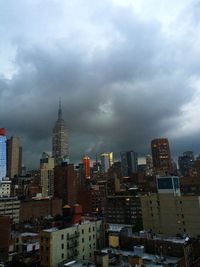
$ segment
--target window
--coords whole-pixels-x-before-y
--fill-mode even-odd
[[[64,235],[62,233],[61,238],[62,241],[64,239]]]
[[[64,254],[62,253],[61,257],[62,255],[62,260],[64,258]]]
[[[84,238],[82,238],[82,242],[84,242]]]
[[[84,229],[82,229],[82,234],[84,234]]]
[[[61,244],[61,248],[64,249],[64,244]]]
[[[91,228],[89,226],[89,232],[91,232]]]

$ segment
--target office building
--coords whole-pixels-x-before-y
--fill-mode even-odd
[[[159,176],[156,178],[157,182],[157,189],[158,193],[171,194],[175,195],[179,195],[179,197],[181,193],[180,190],[180,186],[179,177],[177,176],[163,176],[159,177]]]
[[[56,166],[54,170],[54,196],[59,198],[62,199],[63,203],[63,205],[68,204],[68,205],[72,205],[76,203],[77,195],[77,173],[74,168],[74,165],[72,164],[64,164],[60,166]]]
[[[108,170],[113,164],[113,152],[108,152],[110,153],[104,153],[100,155],[101,167],[101,171],[102,173],[106,173]]]
[[[90,160],[89,156],[85,155],[83,158],[83,164],[84,172],[84,176],[86,179],[90,178]]]
[[[182,156],[179,156],[178,161],[180,175],[185,176],[183,177],[190,176],[190,172],[195,168],[195,159],[192,151],[188,151],[184,152]]]
[[[167,236],[185,235],[187,234],[196,237],[200,235],[200,227],[199,229],[200,222],[200,213],[199,196],[180,196],[172,194],[165,194],[162,193],[158,194],[154,194],[143,196],[141,198],[143,225],[144,229],[151,229],[153,233],[166,235]]]
[[[42,157],[40,160],[40,167],[41,177],[42,195],[44,197],[49,196],[53,196],[54,192],[54,158],[52,157],[47,153],[43,152]]]
[[[11,191],[11,182],[7,177],[7,179],[5,178],[1,180],[0,183],[0,197],[10,197]]]
[[[2,178],[6,177],[6,133],[5,128],[0,128],[0,180],[1,182]]]
[[[66,263],[73,260],[94,260],[94,251],[100,248],[102,244],[103,240],[102,227],[102,220],[96,221],[86,221],[76,225],[60,230],[56,228],[49,229],[41,231],[40,236],[40,252],[41,266],[46,267],[56,267],[60,264],[66,262]]]
[[[69,152],[68,137],[68,133],[65,121],[64,121],[62,117],[61,100],[59,103],[58,118],[55,124],[53,129],[52,146],[52,154],[55,160],[55,166],[60,165],[61,165],[62,162],[69,162]]]
[[[7,140],[7,176],[11,178],[15,178],[13,177],[18,176],[21,174],[22,162],[22,148],[20,144],[20,139],[17,137],[12,136],[11,138]]]
[[[137,172],[138,168],[138,164],[137,153],[133,151],[124,151],[126,152],[121,152],[121,164],[122,172],[122,176],[130,176],[134,173]]]
[[[172,169],[171,158],[170,149],[168,139],[164,138],[158,138],[160,139],[156,139],[152,140],[151,145],[152,154],[154,173],[157,175],[164,175],[164,176],[172,173]]]
[[[141,205],[140,198],[136,196],[130,195],[117,195],[113,196],[109,196],[106,198],[105,215],[106,221],[107,223],[116,224],[132,225],[132,226],[135,232],[136,231],[142,230],[142,218]]]
[[[19,223],[19,219],[20,205],[20,201],[15,197],[6,197],[4,198],[0,198],[0,216],[9,216],[11,220],[15,223]]]

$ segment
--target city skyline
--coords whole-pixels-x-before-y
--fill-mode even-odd
[[[200,110],[199,69],[200,65],[199,32],[198,26],[200,9],[197,1],[173,1],[161,2],[157,0],[145,1],[125,1],[119,0],[95,2],[77,0],[72,3],[60,1],[26,1],[22,0],[16,3],[9,1],[2,3],[0,12],[1,51],[0,76],[0,115],[1,127],[5,127],[7,131],[7,139],[11,136],[19,136],[23,147],[23,163],[31,168],[39,166],[40,155],[44,151],[51,151],[52,128],[56,117],[58,97],[62,97],[63,115],[69,129],[69,137],[70,157],[72,162],[80,161],[83,154],[93,155],[111,151],[119,155],[121,151],[132,150],[137,151],[139,156],[149,154],[151,150],[150,143],[152,139],[162,137],[168,138],[170,145],[172,157],[177,159],[184,151],[192,150],[196,156],[200,151],[198,115]]]

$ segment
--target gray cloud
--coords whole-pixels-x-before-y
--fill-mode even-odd
[[[6,48],[8,42],[13,56],[11,62],[11,78],[6,78],[10,71],[5,64],[0,65],[0,116],[1,126],[7,128],[8,135],[20,135],[24,150],[24,163],[31,167],[38,167],[39,157],[44,150],[51,150],[51,138],[52,128],[57,117],[58,96],[62,96],[63,114],[68,126],[70,138],[70,152],[72,161],[79,161],[83,153],[89,153],[92,157],[96,153],[113,150],[117,158],[120,151],[126,149],[135,149],[141,156],[150,152],[150,142],[153,137],[166,136],[171,140],[173,154],[176,155],[187,147],[186,142],[197,154],[200,147],[197,134],[192,131],[187,136],[180,131],[184,119],[183,108],[193,101],[197,91],[191,83],[191,79],[199,80],[199,38],[192,29],[197,29],[198,21],[197,11],[186,14],[186,3],[173,21],[169,23],[170,12],[166,11],[166,20],[160,20],[152,14],[147,18],[129,7],[118,5],[114,2],[106,1],[99,3],[78,0],[67,4],[60,1],[49,1],[49,4],[44,11],[45,1],[31,1],[27,2],[21,0],[18,5],[11,6],[11,2],[3,3],[4,11],[2,20],[4,27],[0,27],[0,32],[7,33],[3,43]],[[198,3],[194,0],[189,7],[192,11]],[[8,19],[9,15],[5,11],[11,8],[12,22]],[[178,10],[179,5],[169,1],[169,5],[173,5]],[[184,28],[180,27],[184,16]],[[154,5],[159,5],[159,1],[154,0]],[[166,21],[167,30],[163,29]],[[192,129],[196,127],[194,120]],[[192,34],[189,39],[188,33]]]

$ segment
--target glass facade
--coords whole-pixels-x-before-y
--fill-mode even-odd
[[[0,135],[0,179],[1,181],[3,177],[6,177],[6,136],[4,136]]]

